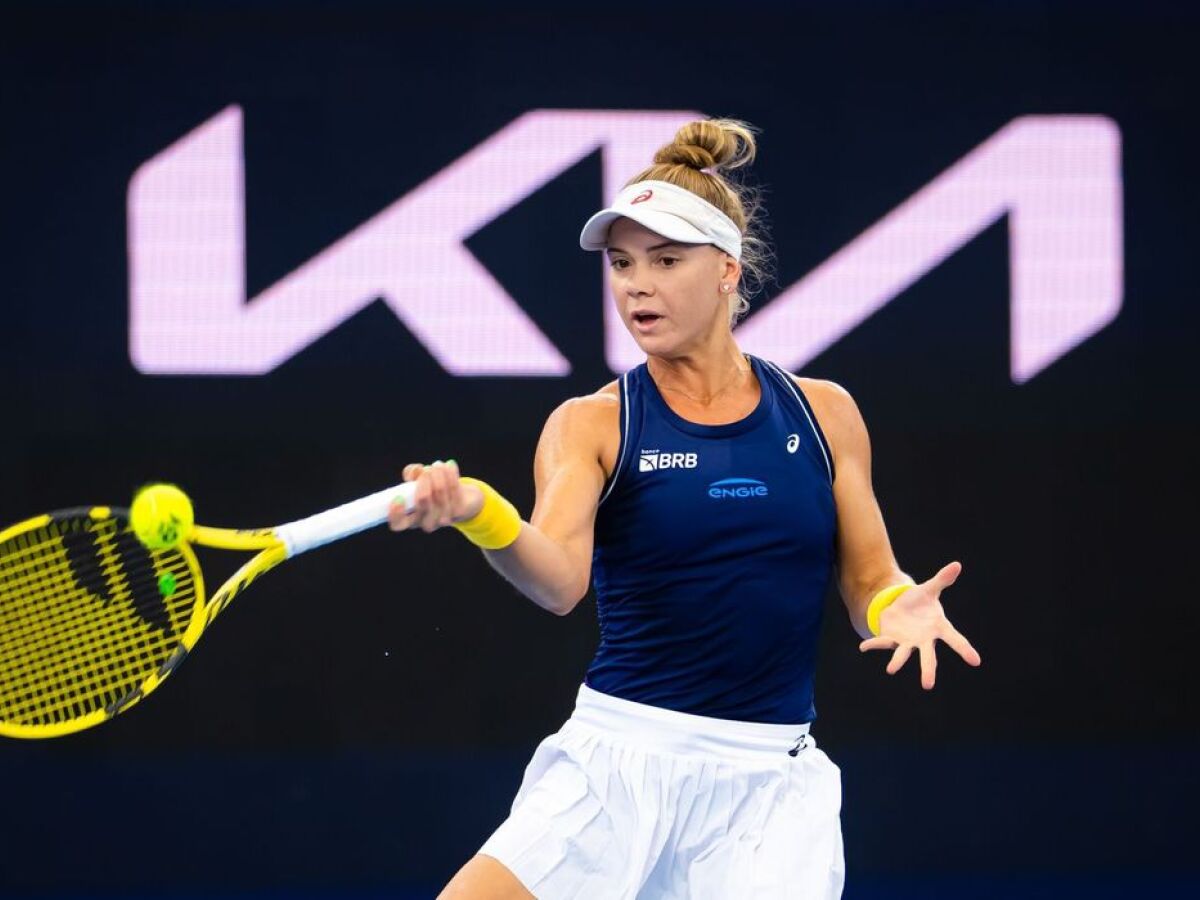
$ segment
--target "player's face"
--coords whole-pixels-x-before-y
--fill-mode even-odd
[[[619,218],[610,227],[608,242],[609,279],[615,303],[624,323],[642,350],[650,355],[669,356],[685,353],[711,339],[723,329],[728,332],[728,294],[721,291],[722,282],[731,284],[736,280],[737,264],[732,258],[714,246],[675,243],[627,218]]]

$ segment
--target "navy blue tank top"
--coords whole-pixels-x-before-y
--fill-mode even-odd
[[[621,438],[617,464],[602,496],[595,528],[593,584],[597,599],[601,641],[584,681],[594,689],[613,696],[686,713],[743,721],[792,724],[814,720],[813,681],[823,601],[834,563],[835,520],[832,455],[807,400],[786,372],[770,362],[747,356],[762,391],[758,406],[740,422],[712,426],[689,422],[670,410],[643,363],[620,378]]]

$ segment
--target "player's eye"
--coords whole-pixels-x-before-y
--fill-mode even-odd
[[[664,267],[671,268],[679,261],[679,258],[670,256],[662,256],[659,261]]]
[[[617,270],[622,270],[628,267],[628,260],[621,258],[614,258],[610,260],[610,267]]]

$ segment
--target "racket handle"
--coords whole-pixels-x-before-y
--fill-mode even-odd
[[[412,506],[415,483],[404,483],[303,519],[274,528],[276,536],[286,545],[288,558],[379,525],[387,520],[390,508],[394,503],[401,502],[408,508]]]

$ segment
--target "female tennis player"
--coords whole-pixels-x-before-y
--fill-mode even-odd
[[[852,397],[835,383],[794,377],[770,362],[741,353],[731,327],[746,307],[744,285],[762,275],[763,243],[754,233],[754,196],[722,173],[753,161],[756,144],[749,126],[729,119],[688,123],[581,233],[581,247],[606,252],[615,307],[648,360],[593,395],[567,400],[547,420],[535,456],[536,505],[529,522],[485,483],[461,477],[454,462],[406,466],[403,477],[418,484],[413,510],[392,509],[392,529],[455,527],[484,549],[489,563],[539,606],[565,616],[594,584],[602,638],[568,722],[538,746],[507,819],[443,890],[443,900],[698,898],[837,898],[845,880],[840,823],[840,773],[812,740],[813,682],[823,595],[834,572],[862,650],[892,649],[886,672],[894,675],[916,650],[925,689],[934,687],[938,639],[976,666],[981,657],[946,618],[939,596],[962,571],[954,561],[919,585],[898,568],[871,485],[868,433]]]

